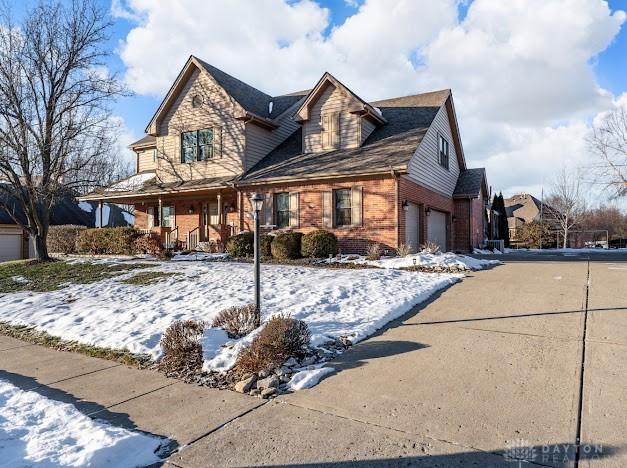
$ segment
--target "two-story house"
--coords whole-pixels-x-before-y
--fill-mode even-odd
[[[294,229],[304,232],[323,228],[336,233],[342,252],[363,252],[371,242],[393,250],[401,244],[410,244],[413,250],[427,242],[438,243],[443,250],[468,251],[485,241],[488,188],[484,169],[467,169],[450,89],[367,103],[327,72],[311,90],[272,97],[191,55],[146,128],[147,135],[130,146],[137,155],[137,175],[83,197],[83,199],[135,205],[135,227],[155,232],[165,242],[177,240],[191,249],[197,241],[225,241],[232,235],[252,228],[250,197],[256,191],[264,194],[263,225],[270,230]]]

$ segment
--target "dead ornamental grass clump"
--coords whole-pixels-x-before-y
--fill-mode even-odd
[[[244,306],[235,306],[222,310],[215,318],[212,323],[212,327],[217,328],[221,328],[225,330],[230,338],[235,339],[240,338],[248,334],[260,326],[260,315],[253,304],[249,304]]]
[[[366,252],[366,256],[367,260],[371,260],[372,261],[376,260],[380,260],[382,252],[382,249],[380,244],[376,243],[369,245]]]
[[[275,316],[269,320],[266,325],[254,339],[249,347],[243,350],[238,358],[235,369],[240,375],[274,369],[281,366],[290,357],[302,357],[305,353],[310,341],[310,333],[305,322],[285,316]]]
[[[158,369],[167,374],[193,372],[199,371],[202,367],[203,363],[203,355],[202,346],[199,341],[204,332],[206,324],[204,322],[191,320],[175,321],[167,328],[161,340],[161,346],[163,355],[158,364]]]

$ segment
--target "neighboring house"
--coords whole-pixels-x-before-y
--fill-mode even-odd
[[[272,97],[192,56],[183,68],[148,125],[146,136],[129,147],[137,153],[137,175],[80,198],[86,200],[135,205],[135,226],[156,233],[164,243],[176,241],[192,249],[198,241],[225,242],[229,236],[251,229],[250,197],[253,192],[263,192],[265,200],[262,221],[266,230],[294,229],[304,232],[323,228],[336,233],[342,252],[362,252],[374,242],[390,250],[407,243],[415,250],[428,241],[439,244],[444,250],[468,250],[483,243],[486,233],[487,182],[484,169],[467,169],[450,89],[367,103],[327,72],[311,90]]]
[[[19,226],[5,208],[0,207],[0,262],[34,257],[34,244],[30,242],[28,232]],[[71,194],[59,199],[51,211],[51,225],[65,225],[70,224],[91,227],[97,226],[98,202],[78,202]],[[127,226],[133,224],[133,216],[121,208],[114,205],[104,205],[103,210],[103,225],[108,226]],[[25,214],[19,207],[18,203],[4,192],[0,192],[0,205],[8,207],[14,216],[23,223],[27,222]]]
[[[524,224],[534,221],[540,221],[542,215],[545,219],[548,213],[542,207],[542,202],[535,197],[529,194],[523,193],[524,194],[515,195],[504,200],[506,211],[510,238],[510,242],[516,243],[518,231]]]

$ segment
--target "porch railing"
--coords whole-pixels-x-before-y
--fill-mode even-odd
[[[197,227],[188,232],[187,237],[187,249],[190,250],[194,250],[197,248],[199,239],[199,227]]]
[[[165,248],[168,249],[174,249],[177,247],[178,239],[178,227],[173,227],[170,231],[165,233]]]
[[[151,233],[154,232],[150,229],[138,229],[141,235],[149,236],[153,234]]]

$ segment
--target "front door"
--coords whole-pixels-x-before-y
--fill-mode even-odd
[[[405,214],[405,242],[410,248],[410,252],[413,253],[417,252],[419,247],[419,214],[418,205],[410,202],[408,204],[408,208]]]

